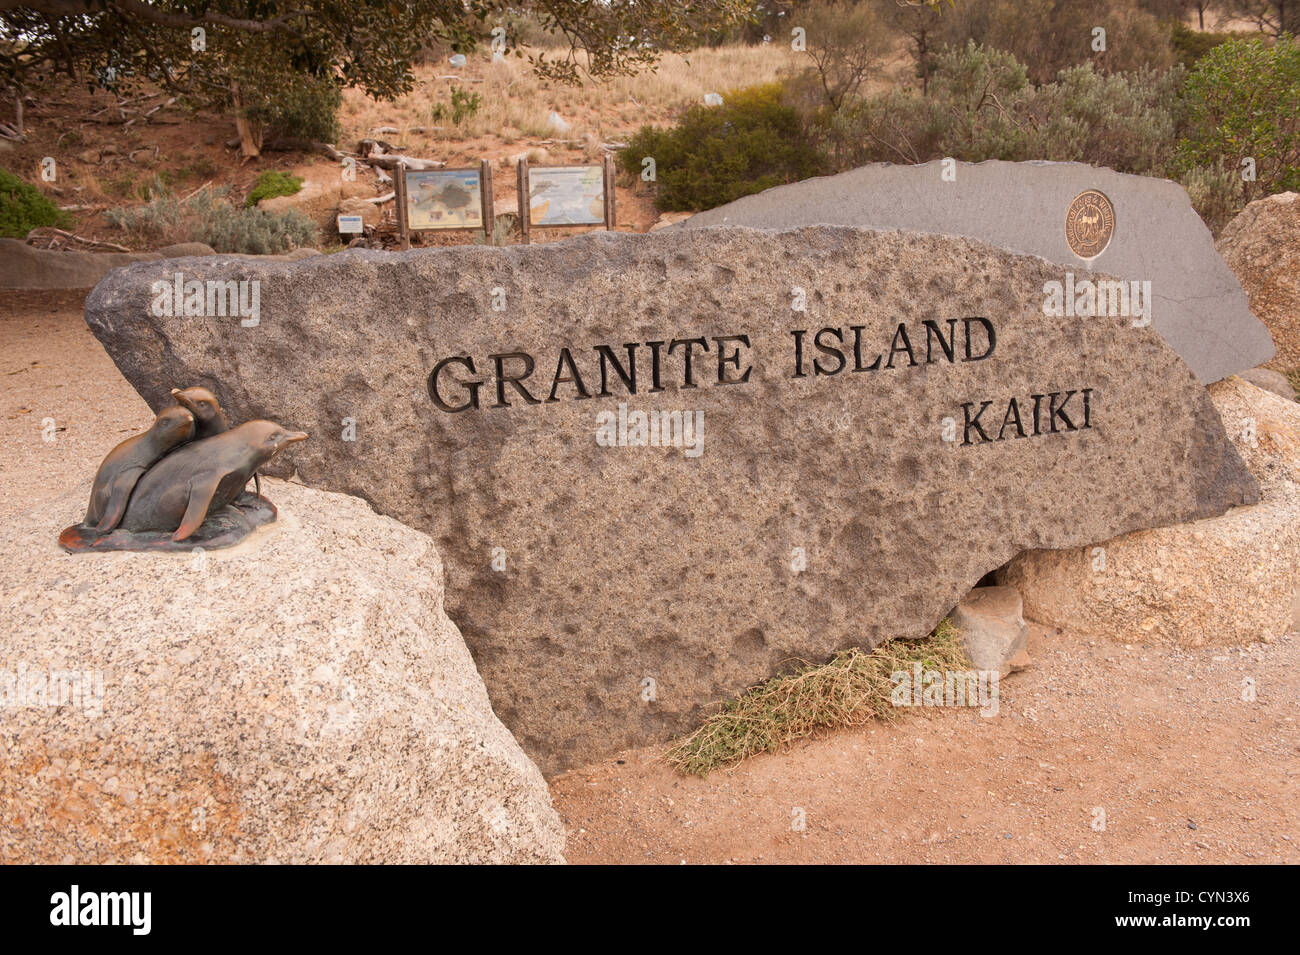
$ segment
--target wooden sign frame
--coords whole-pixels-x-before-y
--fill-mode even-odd
[[[408,168],[403,162],[398,164],[394,178],[394,187],[397,210],[398,231],[404,248],[410,248],[410,236],[412,232],[483,231],[487,245],[494,245],[495,212],[491,163],[484,158],[477,169],[480,178],[481,226],[452,226],[433,229],[411,229],[409,223],[407,173],[425,171]],[[431,170],[441,173],[468,173],[476,171],[472,166]]]
[[[523,245],[529,244],[531,231],[530,168],[569,168],[576,164],[531,167],[526,158],[520,158],[517,164],[517,182],[519,217]],[[613,231],[616,227],[615,169],[613,157],[607,153],[601,162],[603,193],[603,226],[608,231]],[[602,223],[561,223],[535,227],[546,229],[586,229],[599,227]]]

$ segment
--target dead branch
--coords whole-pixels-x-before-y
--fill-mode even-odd
[[[144,152],[148,152],[151,148],[154,154],[153,158],[156,163],[159,156],[160,148],[156,143],[153,147],[148,146],[138,147],[128,153],[127,158],[130,163],[135,163],[134,157],[137,153]]]
[[[198,195],[198,194],[212,185],[212,181],[207,181],[184,197],[183,197],[182,202],[184,202]]]
[[[409,157],[398,150],[406,147],[395,147],[381,140],[363,139],[359,145],[360,156],[357,161],[364,162],[376,169],[394,171],[400,164],[411,170],[431,170],[445,168],[446,162]]]
[[[164,102],[155,106],[142,114],[126,122],[123,126],[129,126],[142,119],[147,121],[150,117],[159,111],[173,104],[177,101],[178,97],[174,96]]]
[[[128,248],[108,242],[86,238],[64,230],[53,227],[38,227],[30,231],[26,239],[26,244],[53,250],[65,249],[68,245],[75,245],[79,251],[89,251],[101,249],[124,253],[131,252]]]

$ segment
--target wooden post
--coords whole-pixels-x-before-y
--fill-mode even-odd
[[[614,230],[616,226],[615,170],[612,155],[606,154],[603,160],[604,194],[605,228],[610,231]]]
[[[485,232],[485,243],[490,246],[495,244],[495,226],[492,169],[491,163],[485,158],[480,165],[480,183],[482,206],[482,213]]]
[[[403,249],[410,249],[409,227],[407,215],[407,196],[406,167],[405,163],[399,162],[394,171],[395,200],[397,204],[397,220],[399,236],[399,246]]]
[[[518,160],[517,169],[518,197],[518,207],[522,244],[530,244],[530,206],[528,188],[529,178],[527,157]]]

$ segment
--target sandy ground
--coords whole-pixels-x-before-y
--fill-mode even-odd
[[[699,780],[676,775],[648,748],[552,779],[553,796],[569,830],[567,856],[571,862],[738,863],[973,862],[1206,863],[1300,862],[1300,733],[1300,635],[1246,648],[1176,649],[1084,640],[1034,627],[1029,642],[1035,666],[1004,681],[997,715],[985,718],[975,709],[926,710],[895,723],[836,732]],[[0,519],[8,520],[91,476],[104,452],[151,421],[149,409],[122,378],[81,320],[81,293],[0,293]],[[1242,701],[1242,683],[1254,679],[1258,699]]]
[[[926,710],[895,723],[840,731],[699,779],[679,776],[657,758],[658,750],[641,750],[552,779],[553,794],[568,828],[567,858],[574,863],[1232,863],[1300,861],[1300,750],[1295,719],[1300,698],[1300,641],[1295,636],[1248,649],[1172,649],[1082,641],[1032,627],[1029,646],[1036,665],[1003,681],[997,715],[985,718],[975,709]],[[1241,683],[1249,675],[1257,682],[1257,702],[1242,702]],[[803,811],[804,831],[794,828]]]
[[[0,290],[0,520],[34,507],[91,478],[101,459],[113,446],[149,426],[153,419],[148,407],[124,379],[85,325],[81,311],[85,293],[76,291],[36,292]],[[69,515],[69,525],[84,515]]]

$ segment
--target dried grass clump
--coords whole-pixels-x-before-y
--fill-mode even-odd
[[[927,639],[918,641],[893,640],[867,652],[857,647],[840,652],[827,664],[807,666],[790,675],[773,678],[750,689],[725,704],[691,735],[673,745],[664,756],[681,773],[701,776],[759,753],[775,751],[792,742],[828,729],[859,725],[874,719],[892,721],[900,712],[891,704],[892,673],[920,664],[924,670],[943,671],[967,669],[970,665],[956,628],[945,618]]]

